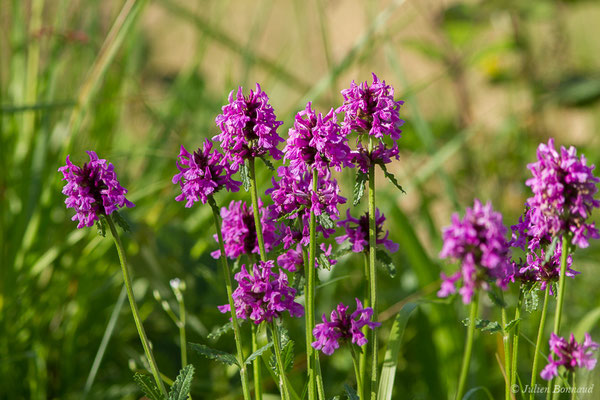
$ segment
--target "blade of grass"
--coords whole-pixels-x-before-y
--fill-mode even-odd
[[[390,333],[383,363],[379,386],[378,399],[383,400],[391,400],[392,396],[399,352],[402,339],[407,322],[411,314],[416,309],[417,303],[407,303],[397,315]]]
[[[95,357],[84,387],[82,398],[83,400],[87,397],[94,382],[107,347],[114,330],[117,320],[126,298],[126,288],[123,286],[120,293],[114,308],[112,312],[105,330],[100,344]]]

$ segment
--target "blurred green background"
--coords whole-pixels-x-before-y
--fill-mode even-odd
[[[171,183],[180,144],[191,149],[218,132],[214,122],[230,91],[240,85],[249,90],[258,81],[269,96],[279,118],[285,122],[279,132],[284,138],[296,112],[310,100],[321,112],[341,104],[340,91],[354,81],[370,80],[371,71],[395,87],[397,98],[405,100],[401,160],[390,167],[407,192],[404,196],[378,175],[377,204],[388,217],[387,226],[401,250],[393,256],[399,272],[393,279],[380,275],[382,327],[379,331],[384,344],[395,314],[406,301],[423,300],[407,324],[399,361],[394,399],[446,399],[454,394],[464,339],[466,310],[459,301],[434,301],[441,271],[456,268],[438,260],[441,228],[449,223],[451,213],[472,205],[474,197],[492,201],[509,226],[516,221],[530,192],[524,184],[537,144],[555,136],[558,145],[574,145],[593,163],[600,164],[600,4],[596,1],[386,1],[314,0],[200,1],[166,0],[136,1],[0,0],[0,399],[82,399],[88,379],[88,399],[141,398],[132,380],[133,369],[142,367],[142,350],[128,305],[115,308],[123,282],[112,241],[99,237],[94,228],[78,230],[65,206],[58,171],[68,153],[77,164],[87,159],[84,150],[92,149],[112,163],[136,207],[123,213],[133,228],[124,238],[135,281],[135,291],[161,371],[173,379],[180,367],[177,329],[152,295],[154,288],[176,308],[168,281],[177,276],[187,283],[188,340],[233,352],[232,334],[209,340],[208,333],[228,320],[215,307],[226,302],[221,272],[209,254],[215,247],[209,206],[186,209],[174,199],[178,189]],[[598,342],[600,310],[598,263],[600,245],[575,253],[575,266],[583,275],[568,283],[563,333],[589,331]],[[321,275],[323,286],[317,292],[317,313],[329,312],[338,301],[349,302],[362,291],[362,258],[357,255],[343,257],[332,271]],[[503,356],[500,335],[477,335],[469,387],[486,387],[495,399],[503,396],[503,377],[495,355]],[[189,354],[197,370],[192,391],[194,398],[241,398],[237,371]],[[343,393],[343,383],[353,383],[351,356],[341,350],[331,357],[321,357],[328,397]],[[518,375],[528,383],[533,348],[526,339],[534,339],[540,311],[524,314]],[[304,383],[303,321],[285,320],[296,343],[296,361],[289,377],[298,392]],[[88,376],[104,335],[111,340],[92,380]],[[598,370],[578,375],[580,385],[595,383],[598,399],[600,376]],[[339,176],[345,197],[352,198],[352,174]],[[243,192],[218,194],[219,203],[250,198]],[[272,173],[258,163],[262,192],[268,187]],[[486,298],[483,317],[498,320],[499,311]],[[276,395],[277,388],[269,379],[265,390]],[[515,306],[515,289],[507,295],[508,304]],[[488,398],[482,388],[470,398]]]

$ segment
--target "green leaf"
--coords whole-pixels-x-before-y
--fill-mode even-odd
[[[479,319],[476,319],[475,328],[483,332],[486,332],[491,334],[498,333],[502,332],[502,328],[500,324],[496,321],[492,321]],[[462,322],[465,326],[470,326],[470,318],[465,318]]]
[[[129,224],[118,211],[114,211],[111,215],[115,221],[123,230],[123,231],[128,232],[131,230]]]
[[[240,366],[238,361],[235,356],[229,353],[214,349],[204,345],[200,344],[191,343],[191,347],[198,353],[203,356],[207,358],[215,360],[228,365],[235,365]]]
[[[318,257],[318,265],[328,270],[332,269],[331,268],[331,263],[329,259],[324,253],[320,253]]]
[[[354,388],[353,388],[347,384],[344,384],[344,388],[348,399],[351,400],[360,400]]]
[[[479,391],[482,391],[486,394],[489,399],[494,400],[494,398],[491,393],[487,388],[482,386],[478,386],[467,391],[463,397],[462,400],[466,400],[470,399],[473,395]]]
[[[555,236],[552,241],[550,245],[548,247],[545,254],[545,262],[551,261],[550,260],[550,259],[554,254],[556,249],[557,243],[559,239],[559,236]]]
[[[99,216],[101,217],[96,221],[97,232],[99,236],[105,237],[106,235],[106,225],[105,220],[103,216]]]
[[[501,308],[506,308],[507,306],[499,289],[494,285],[490,285],[490,290],[486,291],[487,294],[491,301],[497,306]]]
[[[387,346],[383,363],[379,385],[378,395],[378,399],[383,400],[391,400],[392,396],[400,346],[407,322],[410,316],[415,309],[417,305],[416,303],[406,303],[397,315],[391,330]]]
[[[135,373],[133,378],[136,383],[140,388],[146,397],[147,397],[151,400],[165,400],[154,382],[153,378],[145,374]]]
[[[365,173],[358,169],[356,175],[353,192],[353,205],[356,206],[360,203],[360,201],[364,194],[365,188],[365,184],[368,179],[368,174]]]
[[[288,340],[288,342],[283,346],[282,353],[282,358],[284,370],[287,371],[291,370],[294,360],[294,341],[292,340]]]
[[[328,214],[324,213],[321,213],[318,217],[319,224],[324,228],[327,229],[332,229],[336,228],[334,223]]]
[[[266,167],[272,171],[275,171],[275,167],[274,166],[268,158],[264,155],[258,157],[262,160]]]
[[[254,352],[246,359],[245,363],[248,364],[252,363],[252,361],[261,356],[264,352],[268,350],[272,347],[274,343],[271,341]]]
[[[521,320],[521,318],[517,318],[519,319],[512,320],[505,325],[504,330],[506,333],[510,333],[517,325]]]
[[[396,267],[390,255],[385,251],[377,248],[376,253],[376,261],[393,279],[396,275]]]
[[[277,220],[279,222],[283,221],[287,219],[290,219],[295,216],[297,217],[297,214],[303,210],[303,209],[307,207],[304,206],[302,206],[290,212],[279,217]]]
[[[215,340],[219,338],[224,334],[228,332],[233,330],[233,325],[231,321],[230,321],[225,324],[219,327],[214,328],[212,332],[211,333],[207,335],[207,338],[211,340]]]
[[[194,369],[193,365],[189,364],[181,370],[174,383],[169,394],[168,400],[183,400],[187,399],[190,391],[192,379],[194,373]]]
[[[248,166],[244,163],[242,163],[239,168],[241,180],[244,188],[247,191],[251,190],[250,189],[251,182],[250,181],[250,175]]]
[[[403,193],[405,194],[406,193],[393,174],[388,171],[385,165],[386,164],[380,164],[381,168],[383,171],[386,178]]]
[[[539,305],[539,301],[538,292],[536,286],[532,286],[532,288],[527,291],[524,292],[524,296],[523,300],[524,302],[524,307],[527,312],[531,313],[537,310]]]

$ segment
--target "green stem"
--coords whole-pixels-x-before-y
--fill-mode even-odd
[[[506,330],[507,320],[507,316],[506,309],[503,307],[501,311],[502,318],[503,334],[504,356],[505,378],[505,400],[511,400],[511,374],[510,369],[511,365],[510,356],[510,334]]]
[[[363,252],[364,264],[365,287],[363,299],[363,307],[366,308],[370,306],[370,288],[369,265],[369,257],[367,252]],[[363,392],[360,396],[364,396],[365,385],[367,384],[367,357],[369,346],[368,342],[363,348],[363,349],[359,356],[359,366],[360,374],[363,384]],[[366,338],[369,334],[368,326],[364,326],[362,331]]]
[[[562,313],[564,301],[565,290],[566,284],[566,276],[567,262],[568,252],[569,238],[565,233],[562,237],[562,247],[561,252],[560,271],[557,300],[553,331],[555,335],[559,335]],[[548,387],[552,387],[554,379],[553,379],[548,382]],[[560,380],[556,382],[560,384]]]
[[[248,167],[250,178],[250,191],[256,232],[260,253],[261,261],[266,261],[267,259],[262,229],[262,225],[260,219],[260,210],[258,202],[258,197],[256,184],[255,169],[255,163],[253,158],[248,159]]]
[[[476,321],[478,310],[479,294],[476,290],[472,300],[470,310],[470,316],[466,342],[458,385],[456,400],[461,400],[464,395],[467,377],[468,375],[473,343]]]
[[[530,395],[530,400],[534,400],[535,394],[534,394],[537,376],[538,364],[541,347],[542,337],[543,339],[546,319],[548,300],[550,296],[550,285],[548,282],[545,292],[543,305],[541,313],[540,322],[538,330],[538,336],[536,342],[532,371],[531,382],[530,387],[532,391]]]
[[[359,361],[360,356],[357,356],[356,351],[353,344],[351,343],[350,345],[351,349],[354,368],[356,377],[357,387],[357,392],[359,399],[364,398],[364,394],[362,374],[359,367],[360,362]]]
[[[317,397],[316,382],[316,360],[315,351],[311,345],[313,336],[312,333],[314,328],[315,314],[315,306],[314,302],[315,292],[316,273],[315,269],[316,249],[316,218],[314,213],[311,209],[310,218],[310,223],[309,227],[310,239],[308,263],[305,267],[306,274],[305,277],[305,289],[306,327],[307,366],[309,378],[308,389],[308,396],[309,400],[315,400]],[[318,171],[313,168],[313,189],[316,193],[318,186]]]
[[[279,372],[280,387],[282,398],[284,400],[289,400],[290,397],[287,385],[287,380],[285,375],[285,371],[282,359],[281,352],[281,348],[279,340],[279,334],[277,326],[275,321],[271,322],[272,337],[276,359],[277,364]]]
[[[155,380],[158,388],[165,397],[167,393],[162,380],[160,377],[160,373],[154,357],[140,317],[139,312],[132,288],[132,284],[128,268],[124,249],[116,228],[110,215],[104,215],[108,224],[116,246],[121,266],[125,284],[132,312],[139,336]]]
[[[218,239],[221,255],[220,257],[225,280],[227,294],[230,307],[230,312],[234,333],[238,361],[240,365],[240,379],[241,379],[243,395],[245,400],[250,400],[251,398],[248,381],[247,372],[243,353],[240,328],[232,295],[233,292],[232,287],[231,272],[228,264],[227,257],[225,252],[223,239],[221,229],[221,224],[217,206],[212,196],[209,200],[213,213],[215,228],[217,232]]]
[[[180,340],[180,346],[182,369],[187,365],[187,347],[186,332],[185,328],[186,324],[186,314],[184,300],[182,295],[178,295],[177,298],[179,306],[179,319],[178,324]]]
[[[524,291],[520,290],[518,302],[515,311],[514,321],[518,321],[515,324],[513,337],[512,360],[511,367],[510,382],[511,386],[517,383],[517,370],[518,350],[520,330],[520,315],[522,304],[523,296],[523,292]]]
[[[569,238],[564,234],[562,240],[562,245],[561,260],[558,293],[555,317],[554,322],[554,328],[553,330],[556,335],[559,335],[560,326],[563,306],[566,282],[565,279],[566,275],[566,271],[568,252],[568,244]]]
[[[257,359],[253,361],[253,374],[255,394],[255,400],[262,400],[262,379],[260,367],[261,367],[260,362],[255,362],[256,360],[260,361],[260,357],[257,357]],[[252,337],[252,351],[253,353],[259,349],[257,334],[258,328],[255,324],[252,324],[252,331],[251,329]]]
[[[261,261],[267,261],[267,257],[266,253],[262,228],[256,181],[255,168],[255,161],[253,157],[248,160],[248,166],[250,181],[250,192],[253,210],[253,214],[258,245],[259,245],[260,257]],[[253,372],[255,391],[255,400],[262,400],[262,379],[260,358],[257,357],[253,362]],[[252,352],[258,350],[258,344],[256,334],[257,327],[253,325],[252,330]]]
[[[377,294],[376,265],[376,223],[375,200],[375,165],[370,165],[369,170],[368,204],[369,220],[369,265],[370,299],[370,306],[373,310],[373,321],[378,321]],[[376,400],[377,396],[378,380],[378,347],[376,330],[371,330],[371,342],[372,356],[371,369],[370,396],[371,400]],[[369,141],[369,149],[372,150],[372,140]]]
[[[576,393],[576,389],[575,384],[576,374],[574,370],[572,373],[571,371],[571,399],[574,400],[577,398]]]

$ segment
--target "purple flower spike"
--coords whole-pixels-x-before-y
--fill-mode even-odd
[[[99,159],[95,151],[87,151],[90,161],[80,167],[71,163],[69,155],[66,159],[66,165],[57,170],[63,174],[63,180],[68,181],[61,192],[67,196],[65,203],[68,208],[73,208],[76,212],[72,220],[79,220],[77,228],[90,227],[98,220],[100,215],[108,215],[122,207],[134,207],[134,204],[125,198],[127,190],[121,186],[118,180],[112,163],[108,163],[105,159]]]
[[[337,116],[332,108],[327,115],[317,114],[313,111],[309,101],[305,110],[301,111],[296,115],[294,125],[289,131],[289,136],[286,147],[284,148],[285,158],[290,161],[290,167],[293,173],[300,173],[305,170],[307,166],[318,169],[320,174],[324,174],[324,170],[332,166],[339,172],[343,166],[353,166],[349,161],[351,154],[346,135],[342,133],[341,129],[337,122]]]
[[[186,199],[186,208],[190,208],[195,202],[200,201],[204,204],[208,201],[208,197],[216,193],[224,187],[228,190],[234,192],[239,191],[240,183],[231,178],[232,172],[227,165],[220,165],[223,155],[216,150],[212,151],[213,144],[209,139],[205,139],[203,147],[191,154],[182,146],[181,147],[177,167],[180,172],[173,177],[172,182],[181,186],[182,193],[175,198],[178,202]]]
[[[574,371],[576,367],[591,370],[595,367],[597,360],[594,356],[593,351],[598,349],[598,344],[592,341],[591,337],[587,332],[583,343],[577,343],[573,334],[570,335],[569,341],[552,333],[549,342],[551,353],[548,357],[549,364],[540,372],[541,377],[546,380],[550,380],[554,377],[558,376],[558,367],[562,365],[570,372]]]
[[[272,179],[273,187],[267,190],[266,194],[271,196],[274,204],[270,206],[278,218],[285,216],[292,222],[298,218],[302,222],[300,228],[289,226],[283,227],[283,242],[286,249],[299,242],[308,246],[309,234],[309,222],[311,209],[316,215],[327,214],[334,220],[339,218],[338,206],[346,202],[345,198],[339,195],[340,189],[336,180],[332,178],[328,170],[323,171],[324,175],[319,177],[316,193],[312,189],[312,174],[306,170],[299,174],[294,174],[288,165],[278,168],[279,180]],[[332,229],[326,229],[319,225],[316,229],[327,237],[336,231]]]
[[[348,313],[349,306],[345,306],[342,302],[331,313],[329,322],[325,314],[322,317],[323,323],[317,324],[313,330],[313,334],[317,340],[312,343],[312,347],[318,350],[322,350],[325,354],[330,355],[343,344],[349,340],[360,347],[366,344],[367,340],[362,331],[364,326],[374,329],[382,324],[371,321],[373,311],[371,307],[363,308],[362,304],[359,299],[355,299],[357,306],[356,310],[351,314]]]
[[[289,286],[287,275],[281,272],[273,273],[274,261],[261,262],[253,267],[253,274],[249,274],[245,265],[241,266],[241,271],[235,275],[235,279],[238,283],[238,287],[233,292],[234,303],[237,317],[241,319],[251,319],[257,325],[264,321],[272,322],[274,318],[279,318],[284,311],[288,311],[292,317],[300,317],[304,315],[304,310],[303,306],[293,301],[297,291]],[[217,308],[223,313],[230,312],[230,306],[226,304]]]
[[[232,201],[228,208],[224,207],[221,209],[222,225],[222,232],[224,243],[225,252],[228,258],[234,259],[243,254],[247,255],[260,253],[257,237],[252,204],[249,207],[245,202],[239,201],[238,202]],[[260,198],[259,201],[259,208],[263,237],[266,251],[270,252],[279,242],[276,232],[276,221],[272,212],[263,206]],[[221,253],[219,249],[210,254],[216,259],[220,257]],[[215,240],[218,241],[217,235],[214,235]]]
[[[336,238],[337,243],[341,244],[348,239],[352,247],[352,251],[358,253],[365,251],[368,252],[369,240],[369,216],[368,211],[358,219],[352,217],[348,208],[347,213],[347,219],[339,221],[337,225],[345,227],[345,234]],[[397,251],[400,246],[388,239],[389,231],[384,232],[383,227],[385,221],[385,217],[377,207],[376,212],[376,244],[379,245],[383,244],[388,251],[393,253]]]
[[[594,223],[585,223],[593,209],[600,207],[600,202],[594,196],[598,190],[596,185],[600,180],[592,174],[594,166],[587,166],[586,158],[582,155],[578,158],[576,149],[572,146],[568,149],[562,146],[559,153],[554,149],[554,139],[549,139],[548,144],[540,144],[537,151],[538,162],[527,165],[534,177],[525,182],[531,188],[534,195],[526,201],[530,208],[529,215],[530,222],[528,228],[530,235],[538,237],[562,235],[566,233],[572,234],[572,243],[582,248],[589,247],[588,239],[592,238],[599,239],[600,235]]]
[[[385,81],[380,81],[374,73],[372,73],[373,81],[370,86],[366,81],[358,85],[353,81],[349,89],[346,89],[341,92],[344,99],[344,104],[335,111],[345,113],[345,117],[341,127],[347,134],[354,130],[360,133],[366,133],[379,139],[386,137],[390,138],[394,141],[400,139],[400,127],[403,123],[399,116],[399,110],[404,101],[394,101],[394,91],[393,87],[386,85]]]
[[[218,115],[215,122],[222,132],[213,138],[220,141],[225,154],[223,162],[230,162],[232,170],[237,171],[240,165],[246,159],[259,157],[268,154],[276,160],[281,159],[283,155],[282,151],[277,149],[278,144],[284,141],[277,133],[277,128],[284,123],[277,120],[273,109],[269,103],[269,99],[266,93],[262,91],[260,86],[257,82],[255,91],[251,90],[249,95],[245,97],[240,86],[236,94],[233,90],[229,95],[229,103],[222,107],[222,114]]]
[[[461,263],[461,270],[450,276],[442,275],[442,287],[438,293],[438,297],[445,297],[455,292],[455,282],[462,278],[463,284],[459,291],[465,304],[470,303],[475,290],[480,287],[485,290],[489,289],[486,279],[495,279],[497,285],[503,289],[507,288],[505,279],[510,267],[509,260],[509,246],[505,238],[507,230],[502,221],[502,215],[494,211],[489,201],[484,207],[477,198],[473,208],[466,208],[465,217],[461,220],[458,214],[452,215],[452,224],[443,230],[444,245],[440,254],[440,258],[450,258]]]

